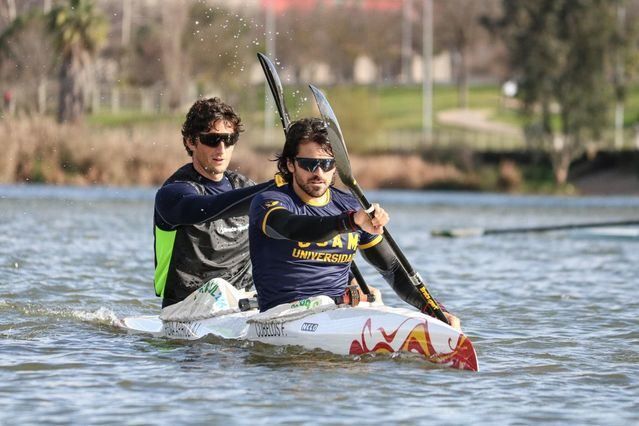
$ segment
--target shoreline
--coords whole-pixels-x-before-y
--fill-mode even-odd
[[[141,186],[158,187],[180,166],[191,161],[185,151],[174,125],[160,125],[149,127],[113,129],[96,129],[83,125],[57,125],[51,119],[34,118],[0,121],[0,137],[5,143],[5,153],[0,159],[0,184],[40,183],[57,185],[134,187]],[[519,194],[604,195],[639,195],[639,152],[604,153],[594,161],[578,160],[567,185],[559,186],[554,183],[549,165],[539,161],[532,161],[533,155],[507,153],[499,154],[460,149],[455,151],[434,150],[418,153],[351,154],[353,174],[364,189],[392,189],[465,191]],[[252,147],[249,136],[246,143],[237,145],[229,169],[238,171],[259,183],[271,179],[276,171],[274,150]]]
[[[626,196],[639,197],[639,181],[633,173],[614,170],[594,173],[572,181],[565,187],[552,190],[530,191],[507,191],[496,188],[474,189],[461,186],[455,187],[447,187],[438,183],[433,186],[416,187],[403,184],[408,180],[406,176],[399,176],[384,181],[377,185],[362,185],[363,190],[385,190],[408,191],[476,193],[511,195],[516,196],[534,195],[541,196],[601,197],[621,197]],[[105,182],[91,182],[74,174],[66,179],[57,179],[51,182],[28,179],[0,182],[0,186],[20,187],[25,186],[54,186],[72,188],[84,188],[88,187],[121,189],[158,189],[163,182],[120,182],[115,183]],[[272,178],[273,174],[266,176],[262,173],[264,177],[260,179],[253,176],[247,176],[259,183]],[[229,169],[243,174],[243,167],[234,167]],[[338,181],[336,185],[343,189],[343,185]],[[368,177],[363,181],[369,183]],[[607,182],[601,183],[603,177]],[[170,172],[166,177],[170,176]]]

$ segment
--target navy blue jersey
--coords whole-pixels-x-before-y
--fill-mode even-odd
[[[332,187],[327,192],[325,203],[318,205],[307,204],[296,195],[290,183],[261,193],[252,200],[249,214],[249,239],[254,283],[257,291],[260,310],[264,311],[278,305],[318,295],[338,296],[343,294],[347,285],[350,266],[357,248],[368,248],[380,242],[382,237],[359,231],[336,235],[327,241],[317,242],[300,242],[287,239],[270,237],[267,233],[268,215],[280,209],[284,209],[296,215],[323,217],[340,215],[345,212],[359,210],[360,206],[351,195]]]

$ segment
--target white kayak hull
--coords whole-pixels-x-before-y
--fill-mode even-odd
[[[310,311],[296,318],[286,317],[265,318],[255,310],[231,313],[193,321],[163,321],[158,316],[126,317],[120,323],[130,332],[150,334],[159,337],[194,340],[210,335],[225,338],[255,341],[275,345],[296,345],[311,349],[321,349],[338,355],[361,355],[367,353],[384,353],[407,352],[422,355],[426,360],[455,368],[478,371],[478,364],[476,354],[471,341],[464,335],[435,318],[408,309],[374,306],[365,303],[356,307],[347,306],[316,312]]]

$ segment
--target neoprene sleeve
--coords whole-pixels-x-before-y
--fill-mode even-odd
[[[418,309],[422,312],[426,312],[426,303],[421,296],[419,292],[410,281],[407,275],[401,266],[397,258],[393,253],[388,242],[384,240],[377,244],[369,248],[360,251],[365,260],[374,266],[395,292],[402,300]],[[438,302],[443,311],[447,312],[443,305]]]
[[[156,210],[161,219],[172,228],[182,225],[190,225],[202,223],[214,220],[247,215],[253,196],[272,187],[273,181],[212,195],[202,195],[195,192],[187,194],[184,193],[184,183],[177,182],[165,186],[158,191],[156,198]]]
[[[339,234],[356,231],[357,229],[352,219],[353,212],[348,212],[335,216],[317,216],[297,215],[285,209],[280,209],[272,210],[266,219],[266,223],[264,228],[267,236],[276,239],[286,239],[294,241],[311,242],[321,242],[329,240]]]

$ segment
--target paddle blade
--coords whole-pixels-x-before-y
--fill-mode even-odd
[[[355,187],[356,183],[353,177],[349,158],[342,132],[336,117],[326,97],[319,89],[312,85],[308,85],[316,101],[320,114],[326,125],[329,139],[335,159],[338,173],[343,183],[351,189]]]
[[[261,65],[278,110],[282,124],[284,126],[285,132],[290,122],[290,117],[285,104],[283,87],[275,66],[269,58],[261,53],[257,53],[258,59]]]

